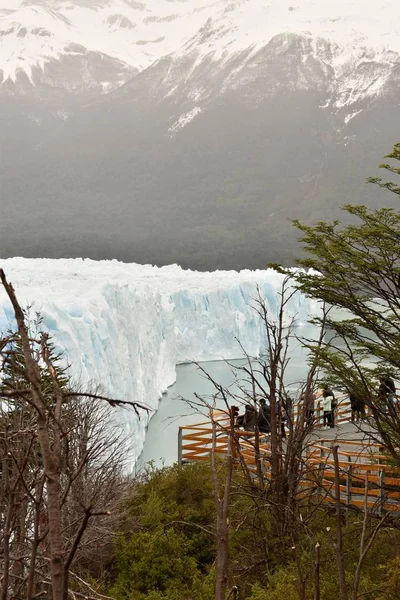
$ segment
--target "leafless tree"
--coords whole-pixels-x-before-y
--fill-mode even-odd
[[[148,408],[135,402],[111,399],[96,392],[72,391],[55,357],[47,334],[32,335],[12,285],[7,280],[4,272],[0,269],[0,279],[13,307],[18,330],[0,340],[1,363],[0,394],[0,441],[2,453],[1,503],[0,516],[2,548],[0,558],[2,569],[0,600],[48,597],[58,600],[67,600],[72,592],[69,584],[71,573],[74,579],[74,597],[97,598],[95,590],[82,592],[78,588],[85,585],[79,574],[71,571],[73,565],[84,564],[90,548],[98,544],[106,529],[105,518],[108,517],[123,486],[124,446],[116,434],[108,428],[106,406],[131,408],[137,413]],[[91,526],[95,520],[97,527]]]
[[[255,454],[264,464],[257,469],[258,488],[262,490],[271,510],[275,536],[280,537],[293,534],[298,517],[299,493],[305,490],[299,486],[307,477],[307,472],[310,468],[306,460],[306,454],[314,422],[306,417],[314,400],[313,396],[316,386],[318,364],[316,360],[311,361],[307,375],[303,381],[288,382],[287,369],[290,362],[291,344],[295,341],[302,344],[296,333],[296,315],[288,317],[289,303],[296,292],[289,278],[283,280],[279,295],[277,315],[271,310],[259,290],[255,305],[255,309],[262,321],[266,333],[267,343],[266,355],[260,358],[254,359],[247,355],[247,365],[237,368],[240,392],[245,401],[259,410],[261,398],[268,401],[270,408],[270,413],[269,460],[259,450],[260,439],[262,435],[256,425],[254,439]],[[325,332],[323,323],[320,328],[316,345],[321,344]],[[242,461],[242,466],[247,469],[246,461]],[[240,455],[240,444],[238,440],[238,452]],[[286,429],[286,438],[282,437]],[[292,398],[297,393],[298,398]]]
[[[307,417],[316,383],[317,361],[312,361],[305,381],[295,382],[300,398],[295,403],[292,399],[293,392],[288,385],[286,372],[290,359],[290,343],[295,340],[296,316],[288,317],[288,306],[295,292],[289,278],[285,278],[279,295],[278,314],[272,312],[259,289],[254,308],[263,323],[267,340],[266,356],[254,358],[247,354],[242,345],[242,350],[246,357],[246,363],[239,367],[231,365],[235,379],[235,387],[224,387],[217,381],[199,364],[200,369],[213,385],[215,392],[211,399],[196,395],[197,401],[191,404],[196,409],[206,411],[211,417],[213,440],[211,455],[211,464],[214,480],[214,489],[219,491],[215,498],[217,509],[217,567],[221,577],[217,579],[216,600],[221,600],[226,592],[228,580],[228,568],[227,539],[229,532],[226,518],[232,493],[232,470],[239,467],[243,471],[245,484],[238,490],[235,484],[233,493],[252,497],[257,511],[266,509],[270,512],[274,539],[280,540],[287,538],[291,541],[296,538],[297,533],[308,524],[300,518],[300,510],[314,493],[318,482],[316,475],[308,490],[301,484],[308,478],[307,471],[311,468],[305,457],[314,423]],[[270,404],[270,435],[260,432],[257,420],[251,432],[238,430],[235,426],[235,415],[232,407],[251,405],[257,411],[263,398]],[[227,464],[222,472],[226,478],[223,488],[217,477],[217,468],[220,463],[215,459],[218,436],[227,440]],[[226,418],[214,418],[216,401],[224,408]],[[255,459],[255,466],[249,463],[246,456],[249,446]],[[287,430],[287,440],[282,438],[282,426],[284,422]],[[322,498],[316,494],[314,510],[320,505]],[[321,327],[318,344],[322,339],[325,331]],[[298,593],[304,594],[304,585]]]

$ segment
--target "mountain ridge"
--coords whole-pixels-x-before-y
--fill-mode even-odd
[[[319,37],[341,46],[344,53],[359,48],[366,50],[375,48],[375,53],[400,52],[400,8],[396,3],[381,0],[378,10],[371,11],[362,0],[337,0],[333,6],[328,0],[308,0],[299,5],[289,0],[272,1],[261,4],[256,0],[216,0],[209,2],[202,0],[181,1],[161,0],[143,2],[116,0],[93,3],[89,0],[69,1],[8,0],[4,5],[11,7],[0,9],[0,33],[7,33],[14,46],[11,51],[4,42],[0,68],[5,73],[4,79],[15,79],[18,66],[9,63],[18,59],[15,55],[15,47],[19,50],[18,55],[26,64],[20,66],[28,75],[33,63],[46,61],[46,42],[48,55],[52,58],[68,43],[76,43],[92,51],[98,51],[141,71],[168,54],[179,50],[184,54],[194,47],[202,47],[204,55],[211,49],[221,55],[257,45],[263,46],[279,33],[307,34],[313,38]],[[28,46],[26,38],[33,29],[38,37],[45,36],[39,48]]]
[[[147,13],[148,3],[140,3],[141,24],[175,28],[177,21],[168,17],[182,7],[180,24],[199,8],[185,42],[133,74],[123,71],[126,81],[106,91],[94,88],[64,91],[58,82],[52,87],[43,82],[30,87],[26,78],[23,96],[10,80],[0,88],[0,101],[5,117],[1,125],[8,152],[2,159],[2,208],[0,254],[7,256],[17,253],[29,256],[115,258],[128,262],[177,263],[197,269],[263,267],[268,261],[292,262],[299,251],[290,219],[309,221],[340,217],[340,204],[355,201],[378,207],[389,201],[378,190],[364,185],[366,176],[375,174],[376,166],[399,138],[400,55],[387,44],[398,25],[399,8],[394,3],[380,0],[380,11],[360,17],[360,32],[351,36],[362,2],[338,0],[329,14],[327,2],[306,1],[300,33],[284,30],[270,36],[286,14],[294,16],[289,3],[215,0],[209,17],[202,0],[193,3],[158,0]],[[387,29],[377,27],[393,6],[393,18]],[[317,35],[320,22],[332,32],[325,37]],[[115,15],[119,3],[100,3]],[[118,16],[111,24],[132,31]],[[335,21],[343,5],[348,12]],[[376,46],[364,46],[365,40],[377,41]],[[375,13],[377,31],[370,30]],[[90,0],[81,0],[86,10]],[[35,208],[27,212],[27,203]]]

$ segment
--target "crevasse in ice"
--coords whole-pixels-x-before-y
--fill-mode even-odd
[[[279,293],[283,277],[272,270],[197,272],[182,269],[175,265],[159,268],[148,265],[127,264],[116,261],[94,261],[87,259],[33,259],[14,258],[1,261],[0,265],[13,285],[23,307],[31,306],[31,315],[36,311],[42,314],[44,328],[50,332],[57,348],[63,352],[74,379],[84,385],[100,384],[104,392],[113,397],[146,403],[154,412],[163,391],[175,381],[175,364],[191,361],[202,361],[237,358],[242,355],[238,340],[250,355],[257,356],[266,348],[265,331],[255,309],[255,299],[259,290],[272,314],[276,314]],[[116,414],[119,421],[132,438],[132,452],[134,457],[139,454],[143,445],[148,417],[145,413],[139,421],[134,412],[121,410]],[[304,323],[316,309],[316,305],[297,292],[288,305],[287,318],[295,316],[298,324]],[[4,290],[0,288],[0,333],[15,326],[12,309]]]

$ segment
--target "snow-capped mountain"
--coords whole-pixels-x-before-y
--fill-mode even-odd
[[[296,3],[291,0],[274,0],[267,2],[256,0],[155,0],[150,1],[122,0],[41,0],[4,0],[0,11],[0,31],[1,43],[0,66],[4,81],[15,81],[24,74],[34,84],[36,70],[44,71],[49,64],[79,55],[94,53],[139,71],[148,67],[158,59],[179,49],[183,57],[194,50],[201,57],[212,54],[214,58],[226,57],[250,48],[255,53],[277,35],[285,33],[302,34],[314,43],[315,55],[319,54],[320,39],[329,42],[334,55],[325,57],[339,77],[348,71],[349,62],[357,60],[395,61],[400,49],[400,6],[393,0],[369,4],[361,0],[339,0],[332,4],[329,0],[302,0]]]
[[[27,158],[34,145],[83,105],[117,88],[158,59],[180,47],[197,32],[220,0],[196,0],[192,2],[157,0],[149,2],[114,0],[0,0],[0,89],[1,129],[6,167],[13,164],[15,156]],[[15,138],[15,130],[23,128],[23,148]],[[207,8],[207,15],[202,14]]]
[[[257,0],[45,0],[38,2],[7,0],[3,13],[1,61],[4,81],[0,88],[1,128],[8,152],[3,154],[3,206],[8,208],[0,253],[58,256],[118,257],[123,260],[181,263],[199,268],[263,266],[269,259],[293,261],[294,237],[288,218],[314,219],[336,217],[341,203],[358,200],[372,205],[391,202],[377,196],[377,190],[363,184],[400,135],[400,4],[395,0],[378,0],[374,4],[359,0],[272,0],[264,2]],[[27,238],[26,233],[44,224],[48,233]],[[36,204],[34,216],[23,208],[29,195]]]
[[[156,60],[180,47],[195,34],[211,13],[221,4],[221,0],[198,0],[186,1],[156,0],[145,2],[130,0],[100,0],[96,2],[89,0],[6,0],[0,10],[1,24],[1,50],[0,69],[3,73],[3,81],[10,80],[14,82],[25,74],[34,86],[38,70],[46,72],[48,65],[84,54],[89,55],[95,53],[112,61],[128,66],[136,72],[149,66]]]

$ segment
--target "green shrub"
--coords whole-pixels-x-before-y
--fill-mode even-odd
[[[124,509],[127,514],[124,524],[115,541],[115,561],[108,574],[108,594],[119,600],[214,600],[216,546],[215,541],[215,511],[210,464],[192,464],[181,468],[175,467],[149,472],[135,486],[132,495]],[[257,489],[250,489],[239,473],[235,473],[230,513],[230,586],[235,584],[239,587],[239,600],[299,600],[294,582],[297,572],[292,548],[295,542],[303,574],[307,575],[306,598],[314,596],[314,555],[316,541],[321,545],[321,561],[320,578],[321,600],[333,600],[340,597],[334,544],[335,536],[335,517],[330,507],[322,507],[309,515],[305,507],[302,517],[307,523],[306,527],[299,522],[299,534],[296,542],[292,539],[274,539],[271,534],[271,517],[266,500],[259,493],[256,503],[251,496]],[[380,531],[365,560],[361,575],[359,597],[371,600],[396,600],[400,595],[400,560],[395,557],[400,538],[398,531],[388,528]],[[343,512],[344,560],[350,598],[358,559],[362,522],[361,514]],[[372,531],[377,522],[371,522],[368,531]]]

